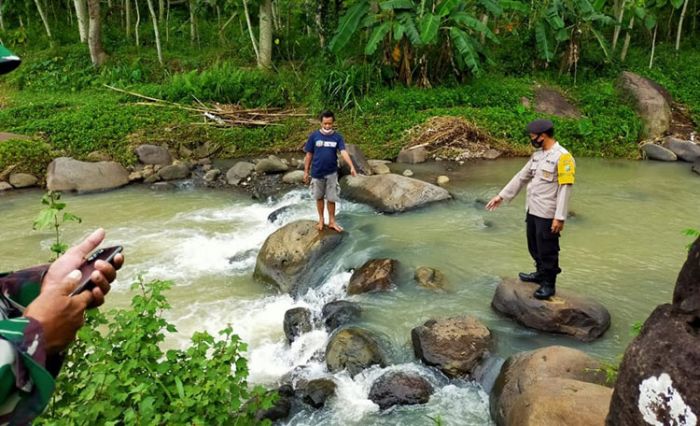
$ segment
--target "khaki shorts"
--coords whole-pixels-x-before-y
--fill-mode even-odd
[[[317,200],[325,199],[330,202],[339,202],[339,198],[340,188],[338,182],[338,173],[334,173],[320,179],[312,178],[311,183],[311,190],[313,198]]]

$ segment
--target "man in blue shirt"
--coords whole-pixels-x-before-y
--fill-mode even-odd
[[[352,177],[357,175],[353,162],[345,149],[345,143],[343,137],[333,129],[335,117],[331,111],[326,111],[321,114],[321,128],[310,135],[304,147],[306,153],[304,165],[304,182],[309,183],[309,171],[311,176],[311,188],[313,196],[316,201],[319,220],[317,227],[321,232],[324,228],[324,198],[327,202],[329,215],[329,222],[328,227],[338,232],[342,232],[343,228],[336,223],[335,214],[335,205],[339,200],[338,169],[338,162],[337,153],[339,152],[344,160],[350,167]]]

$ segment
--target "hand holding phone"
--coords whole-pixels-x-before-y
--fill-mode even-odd
[[[96,251],[89,256],[79,269],[81,270],[82,275],[80,283],[70,295],[73,296],[81,293],[87,290],[92,290],[95,286],[91,279],[91,275],[95,270],[95,262],[98,260],[102,260],[114,265],[114,257],[123,251],[123,246],[114,246],[96,250]]]

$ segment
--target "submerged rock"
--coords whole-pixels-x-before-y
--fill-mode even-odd
[[[641,148],[646,157],[651,160],[662,161],[677,161],[677,157],[675,153],[668,149],[656,144],[652,143],[645,143]]]
[[[449,192],[442,188],[422,181],[394,174],[385,175],[346,177],[341,180],[344,195],[351,200],[368,204],[381,212],[390,213],[398,213],[420,207],[430,203],[451,199]]]
[[[323,258],[331,253],[341,242],[345,234],[326,229],[319,231],[316,227],[316,222],[308,220],[302,220],[290,223],[282,227],[269,236],[258,254],[254,275],[256,279],[275,286],[283,292],[292,293],[296,291],[302,281],[308,279],[312,271],[317,270]]]
[[[297,395],[304,403],[308,404],[317,409],[322,408],[325,404],[327,400],[335,395],[337,385],[333,380],[325,378],[321,378],[312,380],[304,384],[303,388],[297,390]]]
[[[334,372],[345,370],[352,376],[373,365],[385,366],[385,360],[376,338],[367,330],[355,327],[349,327],[335,332],[331,337],[326,349],[326,362],[329,371]]]
[[[309,332],[312,330],[311,313],[309,309],[301,307],[296,307],[285,312],[283,326],[286,338],[289,343],[293,342],[298,336]]]
[[[359,304],[344,300],[329,302],[322,309],[322,317],[325,325],[328,331],[332,331],[342,326],[353,322],[359,319],[361,315],[361,309]]]
[[[433,290],[443,290],[447,280],[444,274],[440,271],[436,269],[422,266],[416,269],[414,278],[418,282],[420,287]]]
[[[283,385],[278,390],[279,398],[274,402],[270,408],[257,410],[255,416],[256,421],[260,422],[264,420],[276,421],[284,419],[288,417],[291,409],[292,403],[293,391],[289,385]]]
[[[538,287],[536,283],[525,283],[516,279],[506,278],[501,282],[497,288],[492,301],[492,307],[505,315],[513,318],[520,323],[528,327],[543,331],[565,334],[585,342],[590,342],[603,335],[610,325],[610,314],[604,306],[590,298],[576,295],[566,290],[557,289],[556,295],[549,300],[539,300],[534,298],[533,294]]]
[[[427,365],[435,366],[450,377],[461,377],[469,375],[477,365],[488,352],[491,345],[492,337],[491,332],[475,318],[469,315],[438,320],[431,320],[420,326],[413,329],[411,335],[415,356]]]
[[[52,191],[76,191],[81,192],[98,191],[118,188],[127,184],[129,173],[122,165],[114,162],[98,162],[96,163],[79,161],[68,157],[61,157],[53,160],[48,167],[47,178],[47,188]]]
[[[428,402],[434,390],[432,386],[426,379],[415,373],[395,371],[386,373],[377,379],[372,385],[368,398],[378,405],[383,410],[396,405],[407,405],[424,404]]]
[[[374,259],[368,261],[361,267],[354,272],[350,279],[347,291],[348,295],[355,295],[370,292],[391,290],[394,286],[394,279],[398,265],[398,261],[393,259]]]

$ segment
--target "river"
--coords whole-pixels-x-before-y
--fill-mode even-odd
[[[69,223],[64,230],[65,241],[75,242],[100,225],[108,231],[107,244],[123,244],[127,261],[108,299],[107,308],[126,306],[130,300],[129,285],[141,272],[147,278],[171,279],[176,283],[168,296],[173,307],[166,315],[179,328],[166,344],[184,346],[194,331],[205,330],[214,333],[228,324],[249,344],[250,381],[272,386],[293,367],[307,364],[310,378],[327,374],[313,355],[324,348],[329,334],[319,329],[305,335],[290,346],[286,344],[282,327],[285,310],[304,305],[317,315],[325,302],[343,298],[351,270],[371,258],[394,257],[403,265],[397,290],[387,293],[352,296],[364,308],[361,324],[379,335],[393,368],[420,371],[437,388],[428,405],[398,408],[382,413],[367,397],[372,381],[387,369],[372,368],[352,379],[343,373],[335,375],[338,391],[325,410],[296,412],[285,424],[434,424],[430,417],[440,417],[444,425],[489,425],[488,396],[477,383],[448,380],[415,362],[410,343],[410,329],[431,318],[463,314],[475,315],[496,334],[495,353],[504,358],[516,352],[556,344],[578,348],[606,361],[615,362],[631,339],[630,329],[635,322],[643,321],[657,304],[670,302],[677,273],[684,261],[690,238],[681,234],[685,228],[700,228],[700,179],[684,164],[579,158],[577,180],[570,208],[576,215],[567,221],[562,239],[560,287],[595,297],[610,310],[612,328],[598,341],[586,345],[565,337],[530,331],[496,314],[489,305],[500,276],[512,276],[533,269],[525,244],[524,217],[524,194],[491,214],[482,207],[524,163],[525,159],[505,159],[492,162],[469,162],[462,166],[446,162],[411,166],[417,177],[432,181],[442,173],[451,178],[448,188],[456,200],[399,215],[382,215],[363,205],[345,202],[339,206],[339,220],[349,234],[331,263],[318,266],[328,270],[326,282],[295,300],[252,281],[256,254],[267,236],[282,224],[297,219],[316,217],[314,207],[305,190],[298,189],[262,203],[229,191],[184,188],[173,192],[155,192],[142,185],[105,193],[64,196],[70,211],[84,219],[81,224]],[[40,209],[41,191],[27,190],[0,194],[1,239],[0,269],[14,269],[46,261],[52,233],[31,230],[32,221]],[[441,269],[449,279],[448,292],[437,293],[415,287],[411,271],[420,265]],[[277,224],[267,222],[268,214],[285,205],[293,205]],[[406,167],[393,165],[399,173]]]

